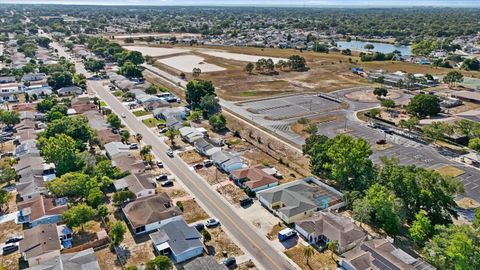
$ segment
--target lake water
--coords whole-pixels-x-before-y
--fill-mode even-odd
[[[384,43],[375,42],[357,41],[353,40],[349,42],[345,41],[336,41],[338,49],[347,49],[347,48],[354,51],[367,51],[363,48],[366,44],[370,44],[374,45],[374,49],[372,51],[384,53],[390,53],[396,50],[400,51],[402,55],[411,55],[411,47],[409,46],[396,46],[392,44],[388,44]]]

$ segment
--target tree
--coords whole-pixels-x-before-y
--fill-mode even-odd
[[[136,133],[134,137],[135,139],[138,143],[139,144],[140,144],[142,139],[143,139],[143,135],[139,133]]]
[[[200,102],[201,104],[201,98],[208,95],[212,95],[215,96],[215,89],[211,81],[199,80],[192,80],[187,84],[186,89],[186,99],[189,104],[191,104],[193,110],[194,109],[201,109]]]
[[[441,110],[440,105],[440,101],[438,97],[434,95],[426,94],[418,94],[412,98],[407,106],[407,112],[413,115],[417,116],[421,118],[425,118],[427,116],[434,116],[438,114]]]
[[[119,168],[112,165],[112,161],[108,159],[98,161],[95,165],[93,169],[93,173],[97,179],[101,179],[103,177],[107,177],[111,179],[119,179],[124,177],[128,175],[128,172],[122,172]]]
[[[126,61],[121,67],[120,69],[120,73],[123,75],[128,78],[139,78],[143,77],[141,69],[138,66],[131,62],[130,61]]]
[[[141,64],[145,62],[145,58],[143,56],[141,52],[135,51],[123,51],[122,53],[116,56],[118,64],[121,66],[127,62],[130,62],[136,66]]]
[[[4,123],[5,125],[9,126],[13,126],[19,123],[20,123],[20,114],[16,111],[2,111],[4,110],[0,111],[0,121]]]
[[[373,94],[379,99],[381,99],[382,96],[385,97],[388,95],[388,90],[386,88],[382,87],[377,87],[373,90]]]
[[[220,110],[220,106],[217,99],[215,95],[208,95],[201,97],[200,104],[200,106],[199,106],[202,111],[205,118],[207,118],[212,115],[216,113]]]
[[[192,111],[188,117],[188,119],[194,122],[199,123],[201,119],[201,112],[197,110],[193,110],[195,111]]]
[[[435,230],[437,233],[425,246],[423,250],[426,260],[441,270],[453,269],[472,270],[480,269],[480,237],[477,230],[475,230],[472,226],[464,225],[455,226],[454,224],[449,226],[436,226]]]
[[[71,171],[75,171],[81,168],[77,156],[79,152],[78,152],[75,140],[69,136],[64,134],[56,134],[55,136],[47,138],[40,138],[38,142],[41,154],[47,162],[51,162],[55,164],[56,168],[56,173],[58,177],[66,173]]]
[[[109,232],[108,233],[109,236],[111,241],[111,245],[116,246],[117,246],[122,242],[124,238],[124,234],[126,233],[126,227],[122,221],[112,221],[108,223]]]
[[[13,180],[13,181],[17,180],[18,177],[16,172],[14,168],[9,167],[2,170],[1,169],[0,179],[0,183],[6,183],[10,184],[11,181]]]
[[[125,144],[129,144],[128,143],[130,137],[130,134],[128,130],[121,130],[120,133],[121,138],[121,142]]]
[[[288,58],[288,62],[291,70],[298,71],[302,71],[306,69],[306,59],[298,55],[293,55]]]
[[[79,204],[69,208],[68,210],[63,213],[62,217],[62,221],[64,221],[68,227],[72,228],[75,227],[79,227],[80,225],[82,232],[83,230],[83,224],[93,219],[95,215],[95,210],[91,207],[85,204]]]
[[[99,205],[96,212],[96,215],[101,218],[106,218],[110,213],[109,209],[108,208],[104,203],[103,205]]]
[[[394,108],[396,105],[394,100],[390,99],[383,99],[381,102],[381,106],[386,107],[384,108],[390,109]]]
[[[154,259],[148,262],[147,262],[145,270],[169,270],[173,267],[171,262],[169,258],[165,256],[161,255],[154,258]]]
[[[318,132],[318,128],[315,124],[311,124],[307,126],[304,129],[304,131],[308,133],[309,134],[316,134]]]
[[[12,193],[9,192],[3,189],[0,189],[0,212],[3,212],[8,210],[8,206],[10,201],[13,197]],[[4,209],[5,205],[7,207]]]
[[[331,253],[331,258],[333,261],[333,254],[338,250],[339,246],[339,244],[337,240],[330,240],[330,242],[329,240],[327,244],[327,248]]]
[[[475,214],[472,225],[474,228],[479,229],[480,227],[480,208],[477,208],[475,212]]]
[[[199,68],[193,68],[192,73],[193,78],[198,78],[201,74],[201,69]]]
[[[51,97],[47,97],[49,98],[46,98],[37,103],[37,110],[42,113],[45,113],[51,110],[52,107],[57,104],[57,101]]]
[[[412,224],[412,225],[409,230],[409,233],[412,239],[419,245],[423,245],[428,238],[432,235],[433,231],[433,227],[425,211],[420,211],[415,215],[415,219]]]
[[[52,122],[52,121],[64,118],[67,114],[68,109],[65,105],[61,104],[56,104],[58,105],[53,106],[51,110],[46,114],[46,119],[48,122]]]
[[[365,49],[369,51],[373,50],[375,48],[373,44],[367,44],[364,46],[364,50]]]
[[[72,198],[78,198],[87,197],[91,188],[95,188],[98,187],[98,184],[86,174],[75,172],[71,172],[63,175],[52,180],[47,182],[47,186],[52,193],[57,196],[62,197],[66,196]]]
[[[209,123],[215,131],[219,131],[225,129],[226,127],[226,118],[223,114],[219,113],[219,114],[214,115],[209,118]]]
[[[465,119],[461,119],[461,120],[455,122],[454,125],[454,130],[461,135],[465,136],[468,138],[472,138],[480,135],[480,123]]]
[[[366,114],[367,116],[372,117],[377,117],[381,112],[382,111],[378,108],[373,108],[369,110]]]
[[[177,129],[176,129],[172,127],[171,127],[166,131],[165,135],[170,141],[173,146],[175,144],[174,139],[181,134],[180,133]]]
[[[354,202],[354,212],[354,216],[358,217],[362,214],[368,214],[355,212],[355,211],[367,209],[371,211],[368,215],[372,222],[376,224],[385,231],[388,235],[394,235],[398,233],[400,228],[401,216],[397,213],[400,213],[401,205],[400,201],[396,198],[394,194],[385,187],[377,183],[371,186],[367,191],[365,197]],[[356,207],[357,204],[365,204],[364,208]]]
[[[114,113],[110,113],[107,117],[107,121],[113,129],[114,128],[118,129],[122,126],[120,118],[115,114]]]
[[[51,41],[48,37],[39,36],[39,38],[38,36],[36,40],[38,44],[38,45],[44,48],[49,48],[49,45]]]
[[[48,124],[41,136],[41,137],[48,138],[52,137],[58,134],[64,134],[69,136],[75,140],[76,142],[77,149],[84,150],[85,146],[85,143],[91,142],[95,138],[94,132],[88,123],[88,118],[82,115],[81,116],[69,117],[63,117],[59,119],[53,121]],[[59,111],[65,112],[66,107],[62,107],[64,108],[59,108]],[[57,110],[55,106],[51,111]]]
[[[203,239],[203,242],[206,243],[210,241],[211,241],[212,238],[210,233],[206,230],[205,229],[201,231]]]
[[[101,70],[105,68],[105,62],[102,60],[98,60],[93,58],[89,58],[86,62],[85,65],[85,69],[96,74]]]
[[[469,71],[473,70],[477,71],[480,70],[480,61],[476,58],[466,58],[463,62],[461,66],[461,70],[462,69]]]
[[[122,190],[124,191],[119,191],[113,194],[113,202],[117,205],[121,205],[126,202],[131,200],[135,199],[135,194],[132,192],[128,190]]]
[[[449,124],[445,122],[434,121],[429,125],[427,125],[423,126],[422,131],[425,136],[430,139],[435,143],[437,140],[442,139],[447,135],[452,135],[454,131],[453,132],[453,127]]]
[[[359,199],[358,199],[353,202],[353,217],[354,219],[360,221],[358,222],[369,224],[371,221],[371,214],[373,210],[370,204],[364,204],[363,200]]]
[[[461,72],[454,70],[456,71],[451,71],[447,73],[443,79],[444,83],[448,83],[449,86],[456,86],[456,84],[463,81],[463,75]]]
[[[470,148],[478,152],[480,152],[480,138],[472,138],[474,139],[470,139],[468,146]]]
[[[399,125],[401,128],[405,128],[409,130],[410,131],[414,128],[419,124],[419,120],[417,117],[413,116],[412,116],[407,119],[408,120],[402,119],[399,121]]]
[[[63,87],[73,86],[73,74],[67,71],[63,71],[65,72],[55,72],[48,77],[47,81],[48,85],[52,87],[55,91]]]
[[[145,93],[148,94],[153,95],[157,94],[158,90],[157,86],[153,85],[148,86],[145,90]]]
[[[152,146],[150,145],[146,145],[140,150],[140,154],[142,158],[142,159],[146,160],[146,156],[150,154],[152,149]]]
[[[311,246],[309,245],[304,247],[304,257],[306,260],[307,265],[311,265],[309,263],[309,261],[314,254],[315,252],[314,248]]]
[[[252,74],[252,72],[255,67],[253,63],[249,63],[245,66],[245,70],[246,70],[248,74]]]

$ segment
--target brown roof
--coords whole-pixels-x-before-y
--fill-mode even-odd
[[[96,133],[101,145],[104,145],[111,142],[119,141],[121,140],[121,136],[119,134],[115,134],[109,129],[104,129],[100,130],[97,130]]]
[[[115,155],[112,159],[112,165],[117,167],[124,171],[127,171],[133,173],[140,173],[145,171],[145,166],[143,162],[139,160],[136,159],[132,154],[128,153],[120,153],[122,154]]]
[[[19,175],[27,173],[32,171],[41,173],[40,172],[44,170],[44,160],[42,157],[36,156],[31,156],[29,157],[23,158],[18,161],[19,162],[12,167],[17,171],[17,175],[18,173]]]
[[[274,177],[265,173],[262,169],[264,168],[261,164],[254,167],[241,169],[232,171],[231,174],[234,178],[239,179],[247,179],[249,180],[243,184],[251,189],[253,189],[267,185],[278,182],[278,180]]]
[[[90,104],[79,103],[75,104],[72,104],[71,106],[77,113],[82,114],[88,111],[97,111],[97,108],[95,104]]]
[[[12,110],[19,111],[36,111],[36,103],[23,103],[21,104],[16,104],[12,106]]]
[[[51,252],[51,251],[60,250],[61,248],[60,242],[57,230],[56,224],[43,224],[35,227],[31,229],[24,231],[24,238],[20,241],[19,246],[20,252],[25,254],[25,259],[27,259]]]
[[[359,248],[355,248],[343,254],[342,257],[351,264],[358,270],[377,269],[379,269],[371,263],[373,259],[370,253],[362,250]]]
[[[396,267],[396,269],[403,270],[413,270],[416,268],[412,265],[418,260],[406,253],[402,250],[395,246],[387,240],[383,238],[379,239],[375,239],[368,241],[362,243],[361,249],[371,253],[372,256],[377,260],[381,260],[382,265],[392,265]]]
[[[33,198],[26,201],[20,202],[16,205],[18,210],[23,210],[30,207],[30,222],[47,215],[60,215],[67,210],[68,207],[67,204],[61,205],[56,205],[55,199],[51,198],[46,198],[43,196],[38,196]]]
[[[129,203],[124,207],[123,206],[123,211],[126,217],[134,228],[153,223],[161,221],[172,217],[177,216],[182,214],[181,210],[177,207],[173,205],[172,201],[166,193],[163,192],[152,196],[136,200]]]
[[[34,129],[35,127],[35,121],[31,119],[22,119],[19,124],[15,125],[15,127],[14,127],[17,131],[19,130],[30,129]]]
[[[354,224],[352,220],[346,217],[342,217],[334,214],[330,212],[320,212],[309,218],[304,220],[297,223],[298,226],[302,228],[310,234],[316,237],[322,235],[326,236],[329,240],[337,240],[340,246],[344,246],[354,242],[363,239],[366,235],[364,231],[360,228]]]
[[[17,130],[17,134],[20,138],[20,141],[33,140],[37,138],[37,136],[36,131],[32,128],[30,129],[22,129],[18,131]]]

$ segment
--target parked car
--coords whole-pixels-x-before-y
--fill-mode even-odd
[[[165,174],[161,174],[157,176],[156,179],[158,181],[163,181],[168,180],[168,176]]]
[[[13,236],[9,238],[5,243],[6,244],[15,243],[21,241],[23,238],[23,236]]]
[[[282,230],[278,233],[278,237],[279,241],[284,241],[292,237],[297,235],[296,231],[290,228],[287,228]]]
[[[171,158],[175,157],[174,156],[173,151],[172,150],[168,150],[166,153],[166,155],[170,157]]]
[[[162,133],[166,133],[168,130],[168,128],[162,128],[162,130],[161,128],[159,132]]]
[[[207,159],[203,161],[203,165],[206,167],[209,167],[213,165],[213,160]]]
[[[228,267],[235,266],[236,264],[236,259],[233,257],[229,257],[227,258],[223,261],[223,264]]]
[[[218,220],[214,218],[210,218],[210,220],[209,218],[205,224],[206,227],[208,228],[212,227],[216,227],[216,226],[220,225],[220,224],[219,220]]]
[[[173,181],[169,180],[162,182],[161,185],[163,187],[170,187],[174,185]]]
[[[195,229],[199,230],[197,231],[201,231],[205,228],[204,224],[200,223],[198,223],[194,225]]]
[[[197,163],[193,165],[193,168],[196,170],[203,168],[205,166],[201,163]]]
[[[121,116],[122,118],[126,118],[126,117],[125,113],[122,113]]]
[[[16,251],[19,249],[18,244],[19,243],[12,243],[8,244],[4,246],[3,245],[2,251],[3,251],[2,255],[7,255]]]
[[[377,144],[381,145],[386,144],[386,140],[384,139],[380,139],[376,141],[376,145]]]
[[[249,205],[253,203],[253,199],[247,196],[246,196],[242,198],[241,198],[239,202],[241,206],[245,206]]]
[[[116,128],[112,128],[112,133],[117,134],[119,133],[119,130]]]
[[[138,144],[137,143],[133,143],[129,145],[129,149],[138,149]]]
[[[162,161],[157,161],[157,165],[159,168],[163,168],[164,166]]]

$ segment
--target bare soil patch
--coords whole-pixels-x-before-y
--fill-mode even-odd
[[[190,199],[192,200],[183,201],[182,203],[184,208],[183,216],[186,222],[189,223],[197,222],[198,221],[207,219],[209,217],[207,213],[202,209],[194,199]]]
[[[227,252],[227,256],[239,256],[245,254],[241,250],[227,235],[220,226],[220,227],[208,229],[208,231],[211,235],[212,240],[205,243],[210,254],[210,255],[214,255],[217,259],[223,259],[224,257],[222,253],[225,251]]]
[[[305,270],[320,269],[337,269],[337,265],[334,259],[336,255],[331,256],[331,253],[328,251],[321,253],[315,250],[314,254],[309,260],[309,265],[305,259],[304,252],[305,246],[299,244],[292,248],[285,251],[284,253],[297,264],[300,268]]]

